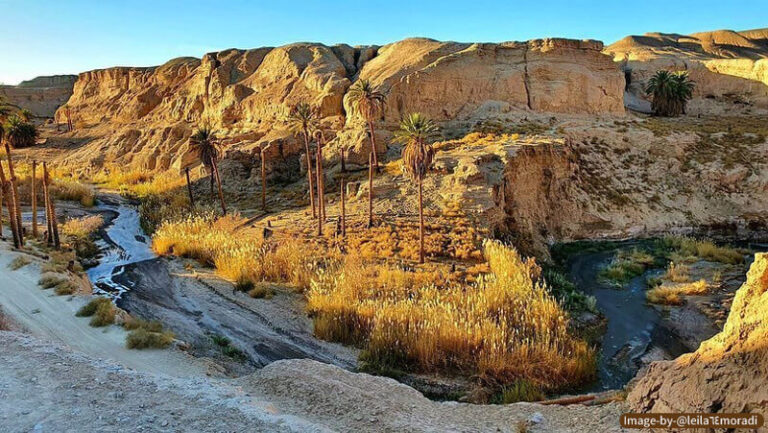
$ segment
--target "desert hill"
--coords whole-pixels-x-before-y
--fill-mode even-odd
[[[0,96],[4,96],[11,105],[21,108],[25,108],[31,111],[33,115],[43,118],[50,118],[54,116],[55,111],[69,99],[72,94],[74,84],[77,78],[75,75],[61,75],[53,76],[37,77],[33,79],[21,82],[18,86],[0,86]]]
[[[768,29],[756,29],[739,32],[724,30],[696,33],[689,35],[650,33],[640,36],[629,36],[606,47],[604,52],[614,58],[626,73],[628,97],[634,104],[629,106],[640,111],[648,110],[648,104],[643,104],[645,82],[656,70],[663,69],[680,71],[685,69],[697,84],[690,111],[693,114],[732,112],[734,104],[738,109],[763,108],[768,107]]]

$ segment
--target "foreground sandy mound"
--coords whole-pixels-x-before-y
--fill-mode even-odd
[[[619,432],[618,420],[623,408],[619,405],[556,407],[531,404],[517,404],[505,406],[481,406],[453,403],[439,403],[428,400],[412,389],[391,379],[349,372],[334,366],[307,360],[278,361],[252,375],[234,380],[217,380],[204,377],[184,379],[136,372],[107,361],[97,360],[72,352],[67,348],[18,333],[0,331],[0,423],[5,431],[250,431],[273,432],[357,431],[374,432],[394,431],[403,432],[518,432],[521,425],[527,426],[529,432]]]
[[[768,254],[757,254],[748,274],[747,280],[736,294],[730,315],[722,332],[704,342],[696,352],[682,356],[676,360],[655,363],[630,393],[628,400],[633,409],[645,412],[692,412],[725,413],[758,412],[768,417],[768,313]]]

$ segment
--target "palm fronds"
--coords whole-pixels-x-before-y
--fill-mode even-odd
[[[405,146],[402,151],[403,167],[406,172],[414,179],[419,179],[424,177],[432,164],[434,156],[434,149],[428,141],[434,139],[437,135],[438,131],[438,127],[432,120],[420,113],[411,113],[402,119],[400,123],[400,129],[395,132],[394,141],[404,144]]]
[[[193,150],[197,152],[201,161],[206,167],[207,169],[211,170],[218,159],[220,154],[220,142],[216,136],[212,128],[206,124],[198,128],[190,138],[190,144]]]
[[[12,147],[19,148],[28,147],[34,145],[38,135],[38,131],[35,125],[25,120],[18,116],[12,116],[9,120],[6,126],[7,139]]]
[[[370,80],[362,79],[354,83],[350,88],[348,92],[349,98],[352,108],[362,116],[366,121],[371,122],[381,115],[386,105],[386,92],[378,88],[374,87]]]
[[[660,116],[673,117],[685,113],[685,108],[687,103],[692,97],[693,91],[695,87],[695,83],[689,79],[687,72],[672,72],[664,70],[659,70],[651,77],[645,90],[648,95],[652,97],[652,109],[655,114]]]

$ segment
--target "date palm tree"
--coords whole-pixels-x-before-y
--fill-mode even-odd
[[[395,141],[405,145],[402,151],[402,157],[403,169],[411,178],[417,182],[418,188],[419,234],[419,263],[424,263],[424,226],[423,203],[423,180],[432,165],[435,153],[430,141],[437,137],[439,128],[432,120],[420,113],[411,113],[403,118],[400,123],[400,129],[395,132]]]
[[[209,125],[201,125],[190,138],[190,145],[198,154],[201,161],[211,173],[212,183],[215,179],[218,189],[218,194],[223,214],[227,213],[218,166],[218,161],[220,154],[220,141],[216,136],[214,132]]]
[[[376,87],[367,79],[361,79],[354,83],[350,88],[348,92],[350,102],[353,109],[364,118],[367,126],[371,145],[371,152],[373,156],[373,161],[377,171],[379,171],[379,165],[376,151],[375,132],[375,121],[382,114],[386,104],[386,93],[382,90]]]
[[[23,119],[22,117],[14,115],[15,116],[10,117],[6,126],[6,139],[12,147],[17,149],[20,148],[33,146],[38,136],[38,131],[35,125]]]
[[[687,72],[672,72],[664,70],[659,70],[651,77],[645,90],[648,95],[652,97],[652,110],[657,116],[675,117],[685,113],[686,104],[692,98],[692,94],[695,87],[695,83],[689,79]]]
[[[307,170],[307,175],[309,195],[312,211],[313,218],[317,216],[316,209],[314,192],[313,191],[313,176],[311,159],[310,144],[311,133],[317,128],[318,120],[319,116],[316,110],[311,107],[308,103],[301,102],[291,108],[286,120],[289,126],[294,132],[299,133],[303,136],[305,150]]]
[[[19,117],[25,122],[30,122],[30,120],[34,117],[33,113],[29,110],[25,108],[22,108],[19,112]]]

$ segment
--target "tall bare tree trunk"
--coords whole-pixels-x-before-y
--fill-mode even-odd
[[[46,242],[49,246],[53,244],[53,229],[51,219],[50,197],[48,186],[47,171],[45,162],[43,162],[43,179],[42,186],[43,184],[44,204],[44,208],[46,219]]]
[[[36,175],[37,161],[33,160],[32,162],[31,185],[31,195],[32,217],[32,235],[35,240],[38,236],[37,205],[37,186]]]
[[[312,176],[313,178],[311,159],[311,154],[309,148],[309,133],[306,127],[304,130],[304,139],[307,170],[308,184],[313,219],[317,216],[316,211],[315,201],[313,189],[314,189],[313,185]]]
[[[340,205],[341,207],[340,214],[341,234],[343,238],[346,234],[346,225],[345,202],[345,180],[342,176],[340,183],[341,184],[340,189]]]
[[[3,230],[3,204],[5,199],[4,196],[4,190],[3,185],[4,184],[0,183],[0,238],[4,239]]]
[[[346,172],[345,157],[345,151],[343,145],[339,145],[340,149],[341,165],[341,172],[344,173]]]
[[[418,183],[419,203],[418,202],[419,213],[419,263],[422,264],[424,263],[424,227],[423,204],[423,190],[422,185],[423,181],[421,175],[418,178]]]
[[[368,228],[371,228],[373,225],[373,208],[372,204],[373,200],[373,184],[374,156],[372,151],[369,155],[369,171],[368,175],[369,179],[368,204]]]
[[[49,192],[48,197],[48,202],[50,221],[50,228],[51,226],[53,244],[55,249],[60,249],[60,241],[58,229],[58,222],[56,216],[55,203]],[[44,185],[46,185],[46,189],[49,182],[49,177],[47,167],[47,165],[44,161],[43,165],[44,173]]]
[[[17,224],[13,211],[12,195],[11,190],[10,182],[6,179],[2,165],[2,161],[0,161],[0,181],[3,191],[3,196],[6,202],[7,207],[9,211],[9,221],[13,237],[14,247],[18,249],[22,247],[19,236]]]
[[[321,236],[325,218],[324,203],[323,179],[322,166],[322,143],[319,138],[317,141],[316,170],[317,180],[316,179],[318,206],[318,235]]]
[[[185,170],[186,180],[188,191],[190,203],[190,207],[193,208],[195,207],[194,197],[191,184],[189,169],[189,167],[186,167]]]
[[[218,193],[222,210],[224,216],[227,212],[224,198],[223,193],[222,185],[220,176],[216,161],[212,157],[212,167],[218,189]]]
[[[375,132],[374,123],[373,121],[369,121],[368,124],[370,137],[371,147],[371,152],[373,156],[373,163],[375,167],[377,173],[379,173],[380,168],[379,167],[376,148]]]
[[[260,153],[261,165],[261,193],[262,209],[265,213],[267,211],[266,200],[266,181],[265,152],[263,148]]]
[[[15,174],[10,147],[7,139],[5,142],[5,148],[8,160],[9,178],[11,186],[11,195],[13,206],[13,218],[16,218],[19,238],[23,247],[24,242],[23,229],[21,214],[20,198],[18,192],[17,180]]]

